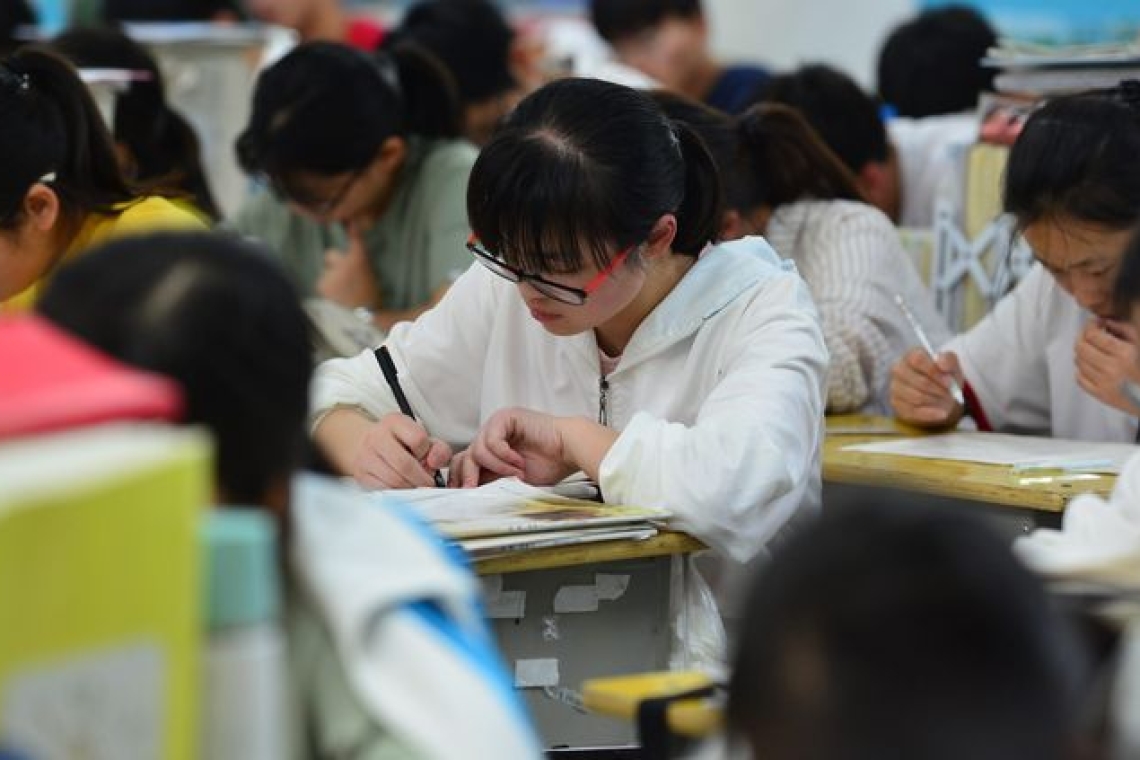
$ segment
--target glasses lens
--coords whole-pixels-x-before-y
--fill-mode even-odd
[[[534,289],[546,296],[553,299],[566,304],[578,306],[584,304],[585,300],[583,295],[580,291],[543,280],[537,279],[529,279],[528,282]]]

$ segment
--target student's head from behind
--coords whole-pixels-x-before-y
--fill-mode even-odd
[[[1039,582],[1014,560],[1006,543],[978,524],[957,514],[933,514],[912,504],[898,509],[872,509],[852,504],[825,517],[786,544],[757,578],[739,634],[727,713],[730,734],[750,744],[756,758],[826,760],[896,757],[918,760],[996,760],[1065,758],[1076,740],[1080,693],[1086,684],[1087,657],[1075,633],[1050,604]]]
[[[1006,170],[1004,190],[1004,209],[1015,216],[1017,225],[1038,260],[1082,307],[1101,317],[1116,316],[1113,287],[1125,247],[1137,226],[1140,209],[1140,83],[1130,81],[1119,87],[1054,99],[1031,115],[1011,151]]]
[[[757,96],[760,101],[782,103],[798,110],[828,146],[843,162],[856,178],[861,196],[893,219],[899,218],[901,192],[898,163],[881,116],[879,104],[843,72],[823,64],[810,64],[795,71],[774,76],[762,86]]]
[[[712,159],[698,137],[685,126],[671,122],[646,93],[598,80],[570,79],[550,83],[523,100],[481,154],[473,168],[468,189],[468,217],[477,240],[477,259],[510,275],[496,261],[525,276],[517,289],[536,319],[555,335],[575,334],[609,321],[650,294],[660,275],[687,266],[717,234],[721,211],[721,191]]]
[[[407,44],[386,53],[368,54],[337,43],[314,42],[300,45],[260,75],[256,85],[249,123],[236,142],[239,161],[247,173],[266,180],[296,210],[323,221],[372,221],[382,215],[397,188],[413,137],[434,138],[457,136],[459,129],[458,106],[451,77],[433,56]]]
[[[979,12],[966,6],[949,6],[927,10],[893,30],[880,50],[877,71],[879,96],[901,116],[922,117],[966,111],[975,107],[981,93],[991,89],[994,72],[981,66],[980,61],[997,41],[996,33]]]
[[[108,211],[131,198],[131,192],[121,174],[111,137],[92,99],[73,67],[55,54],[29,45],[0,61],[0,179],[0,302],[18,293],[38,281],[59,263],[87,212]]]
[[[0,55],[5,55],[15,49],[20,43],[17,37],[17,32],[20,26],[30,26],[37,23],[36,13],[26,0],[0,0]]]
[[[52,46],[81,68],[124,69],[140,73],[147,78],[132,82],[125,91],[116,95],[111,127],[125,174],[135,182],[173,191],[182,191],[191,196],[198,208],[215,219],[219,214],[202,168],[198,137],[186,119],[167,104],[162,74],[154,57],[141,45],[122,32],[108,27],[87,27],[69,30],[52,40]]]
[[[621,62],[646,74],[670,89],[688,92],[694,90],[693,78],[700,70],[707,56],[707,29],[699,0],[591,0],[590,11],[593,23],[600,36],[610,44]]]
[[[517,100],[517,86],[511,71],[511,54],[514,32],[499,9],[489,0],[424,0],[409,8],[398,28],[386,38],[385,45],[390,45],[405,41],[417,43],[434,55],[446,66],[454,78],[463,110],[464,136],[477,145],[485,145],[500,121]]]
[[[763,234],[771,213],[783,205],[809,198],[819,200],[861,200],[854,178],[798,111],[778,103],[757,104],[736,118],[682,96],[658,90],[652,96],[671,119],[685,124],[699,135],[714,158],[725,194],[725,210],[720,231],[721,239],[735,239],[746,235]]]
[[[171,377],[185,389],[186,423],[204,425],[215,435],[218,497],[224,503],[282,507],[287,479],[298,464],[305,438],[304,423],[311,366],[307,323],[293,287],[267,254],[236,238],[206,233],[165,234],[123,239],[91,252],[58,272],[36,306],[43,315],[94,346],[127,363]]]

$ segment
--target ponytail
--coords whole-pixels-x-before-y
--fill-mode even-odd
[[[421,46],[410,42],[403,42],[387,50],[399,74],[400,89],[403,96],[404,125],[406,132],[430,138],[454,138],[460,135],[462,118],[457,90],[454,78],[437,58]]]
[[[699,136],[685,124],[674,121],[672,127],[678,141],[685,167],[684,186],[684,196],[676,212],[677,232],[672,247],[675,252],[693,256],[699,255],[706,245],[718,237],[724,202],[723,192],[716,165],[711,154]]]
[[[117,204],[132,200],[133,194],[120,170],[112,139],[90,94],[73,67],[57,55],[35,45],[21,49],[0,63],[0,165],[5,169],[0,175],[0,226],[11,227],[17,223],[23,200],[29,188],[39,181],[49,182],[67,214],[82,214],[96,211],[109,212]]]
[[[298,172],[331,175],[360,170],[372,162],[384,141],[393,136],[453,137],[459,134],[459,109],[453,81],[436,59],[412,45],[401,45],[389,52],[368,54],[335,42],[303,43],[261,74],[255,88],[250,119],[236,145],[240,165],[250,174],[281,178]]]
[[[863,200],[850,171],[797,111],[783,104],[767,103],[751,107],[738,118],[737,126],[740,153],[737,172],[742,173],[748,195],[742,207],[749,209],[765,206],[772,208],[806,198],[825,200]]]

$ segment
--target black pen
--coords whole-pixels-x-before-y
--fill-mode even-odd
[[[386,345],[382,345],[373,352],[402,413],[414,421],[416,417],[399,383],[397,371]],[[445,489],[446,485],[440,472],[436,470],[433,474],[436,487]]]

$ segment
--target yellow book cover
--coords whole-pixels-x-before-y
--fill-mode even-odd
[[[202,511],[212,498],[209,440],[198,431],[153,425],[110,425],[0,444],[0,739],[5,747],[32,757],[96,760],[158,758],[166,760],[196,760],[197,754],[201,616],[199,523]]]

